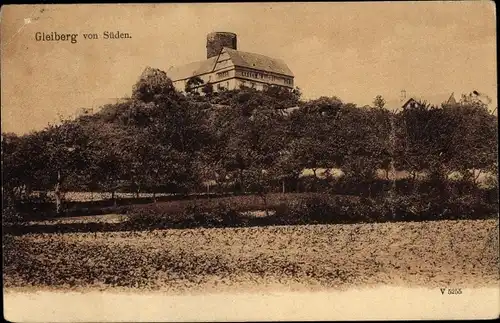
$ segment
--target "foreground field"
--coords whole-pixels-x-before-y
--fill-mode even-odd
[[[346,225],[319,225],[242,228],[159,230],[144,232],[81,233],[63,234],[37,234],[14,237],[6,236],[4,240],[4,283],[6,288],[100,288],[138,288],[171,291],[240,289],[257,288],[331,288],[342,289],[354,286],[381,285],[444,287],[479,287],[498,283],[499,277],[498,220],[463,221],[392,223]]]

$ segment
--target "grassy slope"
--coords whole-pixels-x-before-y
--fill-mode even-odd
[[[4,241],[4,283],[7,288],[28,286],[61,288],[74,287],[106,288],[111,287],[139,287],[175,291],[200,288],[207,289],[257,285],[261,289],[266,284],[285,284],[289,287],[297,286],[346,288],[355,285],[389,284],[437,287],[471,287],[494,283],[498,284],[498,220],[482,220],[478,221],[453,221],[342,225],[317,225],[280,227],[166,230],[144,232],[45,234],[10,237]]]

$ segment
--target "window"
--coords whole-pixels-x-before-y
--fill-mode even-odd
[[[250,78],[259,79],[264,79],[269,77],[269,76],[263,73],[255,72],[246,71],[242,71],[241,74],[241,76]]]
[[[293,84],[293,80],[288,78],[283,79],[285,80],[285,84],[292,85]]]
[[[221,72],[217,73],[217,77],[220,78],[228,77],[229,76],[229,72],[227,71],[223,72]]]

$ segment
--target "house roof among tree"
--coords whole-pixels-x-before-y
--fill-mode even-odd
[[[441,104],[456,104],[457,102],[454,96],[454,93],[450,93],[452,94],[448,96],[440,95],[431,96],[427,99],[423,97],[417,96],[413,96],[405,102],[402,106],[403,107],[407,107],[408,104],[412,102],[418,102],[425,103],[437,106],[441,106]]]
[[[440,107],[442,103],[448,104],[452,104],[457,103],[455,98],[454,93],[449,94],[450,93],[440,93],[423,96],[415,95],[408,95],[406,100],[402,102],[397,99],[387,100],[385,106],[390,109],[397,110],[402,107],[406,107],[412,102],[425,102],[432,105]]]
[[[445,103],[448,104],[456,104],[457,102],[454,96],[454,93],[451,93],[450,97],[448,99]]]

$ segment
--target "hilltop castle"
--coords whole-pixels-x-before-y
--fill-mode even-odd
[[[207,35],[207,59],[202,61],[195,62],[180,66],[170,68],[167,72],[167,74],[178,91],[185,91],[187,84],[194,91],[201,93],[204,85],[209,83],[212,84],[214,91],[238,89],[242,86],[250,87],[261,90],[271,85],[275,85],[293,89],[294,83],[294,75],[285,62],[281,60],[254,53],[244,52],[237,50],[237,35],[233,33],[223,32],[214,32]],[[198,82],[192,81],[196,78]],[[189,79],[193,80],[188,84]]]

